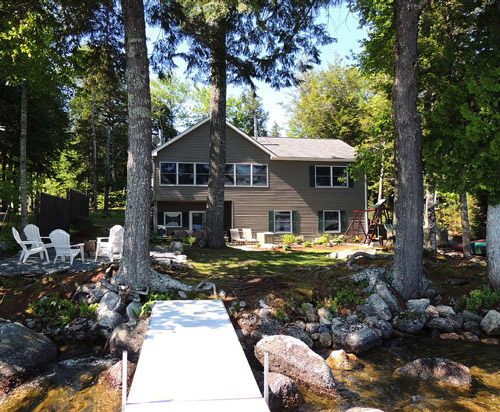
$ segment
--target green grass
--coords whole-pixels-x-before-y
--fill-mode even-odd
[[[336,261],[327,257],[328,252],[324,250],[312,250],[287,252],[265,251],[246,251],[230,247],[225,249],[214,251],[215,250],[187,248],[186,253],[189,259],[194,265],[197,271],[201,274],[208,275],[216,273],[223,276],[237,275],[243,275],[247,276],[253,274],[260,276],[269,275],[276,273],[287,273],[299,268],[314,266],[327,266],[331,265]]]

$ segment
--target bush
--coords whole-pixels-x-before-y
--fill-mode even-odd
[[[69,300],[55,297],[48,297],[29,304],[29,309],[35,317],[43,318],[48,320],[49,324],[56,326],[64,326],[77,317],[81,317],[94,318],[98,305],[99,304],[88,305],[84,304],[78,305]]]
[[[276,308],[275,316],[276,320],[280,321],[281,322],[285,322],[288,318],[288,317],[285,312],[283,312],[280,308]]]
[[[486,285],[482,285],[479,289],[472,290],[469,294],[469,296],[464,295],[460,297],[456,305],[457,312],[465,309],[474,312],[478,313],[482,310],[492,309],[500,305],[500,290],[493,290],[490,286]]]
[[[313,247],[312,246],[312,243],[310,241],[306,241],[304,244],[304,247],[309,248]]]
[[[293,234],[284,234],[286,235],[282,235],[281,239],[284,246],[290,246],[298,241],[295,235]]]
[[[154,235],[156,234],[152,233],[150,235],[150,243],[154,244],[158,244],[162,243],[163,237],[159,235]]]
[[[345,236],[341,235],[340,236],[334,237],[333,238],[331,241],[332,244],[337,245],[341,244],[345,242]]]
[[[330,295],[329,300],[329,307],[334,313],[345,307],[349,306],[353,304],[358,305],[364,302],[363,298],[357,295],[354,289],[347,287],[339,290],[336,295],[337,296],[333,299]]]

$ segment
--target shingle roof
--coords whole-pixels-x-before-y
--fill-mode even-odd
[[[339,160],[354,161],[356,156],[356,152],[354,148],[341,140],[335,139],[319,139],[297,138],[275,137],[258,137],[258,142],[270,151],[274,153],[277,158],[292,159],[303,159],[301,160],[314,159]]]

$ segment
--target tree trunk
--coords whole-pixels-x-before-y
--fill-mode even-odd
[[[395,213],[397,220],[396,237],[394,259],[394,286],[405,300],[419,295],[423,271],[423,184],[421,120],[417,107],[418,58],[417,53],[418,23],[421,10],[415,0],[395,0],[396,44],[394,49],[395,59],[395,76],[393,86],[393,109],[396,134],[395,149]]]
[[[28,86],[26,80],[22,82],[21,89],[21,114],[20,137],[20,189],[21,211],[21,221],[22,231],[28,224],[28,209],[27,186],[27,134],[28,94]]]
[[[472,257],[473,253],[472,249],[469,219],[468,212],[467,193],[460,193],[460,210],[461,216],[462,236],[463,252],[464,256],[468,258]]]
[[[436,195],[436,191],[430,191],[428,187],[426,190],[426,222],[425,226],[429,231],[429,235],[425,245],[426,248],[435,251],[437,250],[436,231],[437,226],[436,219],[435,205]]]
[[[491,198],[488,199],[486,235],[487,248],[486,252],[487,254],[487,273],[491,286],[495,289],[500,289],[500,203],[494,203]]]
[[[98,201],[98,177],[97,172],[98,174],[97,167],[97,142],[95,126],[95,102],[96,98],[95,93],[95,85],[93,85],[92,92],[92,104],[91,117],[92,139],[93,161],[93,207],[94,211],[97,211]]]
[[[217,20],[212,23],[211,64],[211,73],[210,78],[211,86],[210,109],[210,167],[206,211],[206,218],[203,237],[200,242],[200,246],[215,249],[225,247],[224,232],[224,195],[226,152],[226,36],[224,24]]]
[[[110,162],[111,140],[111,128],[109,124],[106,129],[106,142],[105,165],[105,182],[104,205],[104,211],[109,211],[109,202],[110,180]]]

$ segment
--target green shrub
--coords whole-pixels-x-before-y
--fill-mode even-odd
[[[147,302],[143,304],[139,315],[142,317],[149,315],[155,302],[159,300],[172,300],[175,296],[176,295],[172,292],[158,293],[154,292],[150,294],[150,295]]]
[[[154,244],[158,244],[162,243],[162,236],[156,235],[153,233],[151,233],[150,238],[150,243]]]
[[[257,242],[255,246],[258,248],[260,248],[261,247],[261,243],[259,242]]]
[[[193,245],[196,242],[197,238],[193,236],[187,238],[187,242],[189,245]]]
[[[341,235],[342,236],[333,237],[331,241],[332,244],[337,245],[341,244],[345,242],[345,236]]]
[[[354,289],[347,287],[339,290],[338,291],[335,298],[329,297],[329,307],[332,311],[336,312],[345,307],[349,306],[353,304],[358,305],[364,302],[364,298],[357,295]]]
[[[288,317],[285,312],[283,312],[280,308],[276,308],[275,317],[278,321],[283,322],[285,322],[288,318]]]
[[[304,240],[303,236],[296,236],[295,239],[295,243],[299,245],[301,245],[304,241]]]
[[[304,241],[304,247],[309,248],[313,247],[312,246],[312,243],[310,241],[306,241],[305,243]]]
[[[57,326],[64,326],[70,322],[73,319],[79,316],[84,317],[94,317],[98,304],[90,305],[83,304],[81,305],[74,304],[71,300],[54,297],[49,297],[29,304],[29,308],[35,317],[44,318],[52,325]]]
[[[469,296],[465,296],[460,297],[456,305],[456,309],[459,311],[466,309],[470,311],[478,313],[482,310],[490,309],[500,306],[500,290],[493,290],[490,286],[486,285],[482,285],[479,289],[472,290],[469,294]]]
[[[333,238],[333,236],[329,233],[323,233],[321,237],[316,239],[315,239],[313,243],[317,245],[327,245],[331,243]]]
[[[298,241],[295,235],[293,234],[285,234],[280,238],[282,238],[282,242],[284,246],[290,246]]]

